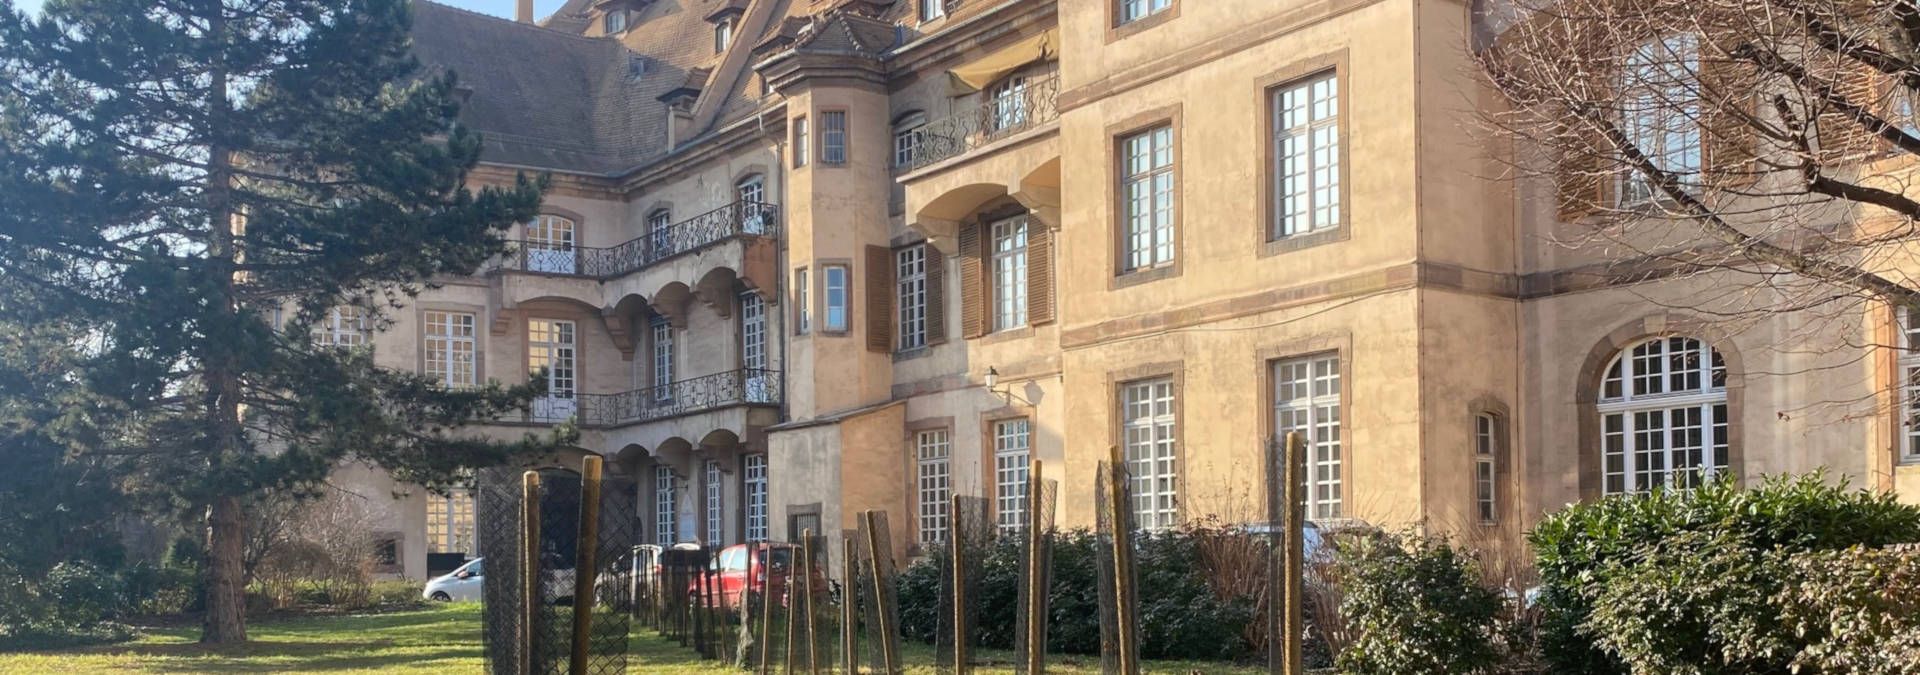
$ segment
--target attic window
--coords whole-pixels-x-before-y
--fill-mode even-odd
[[[603,33],[609,35],[621,33],[627,30],[628,26],[629,12],[626,8],[609,10],[603,17]]]
[[[718,22],[715,27],[715,53],[723,53],[730,44],[733,31],[733,19],[729,18]]]

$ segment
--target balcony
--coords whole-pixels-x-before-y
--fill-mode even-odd
[[[553,396],[536,399],[530,409],[501,421],[536,424],[552,424],[574,419],[581,428],[611,428],[633,425],[737,406],[777,407],[781,402],[784,389],[780,371],[765,369],[740,369],[678,381],[665,385],[611,394],[575,394],[569,397]]]
[[[738,201],[612,247],[581,247],[570,242],[510,241],[510,251],[490,267],[488,271],[511,271],[602,279],[618,278],[663,261],[735,238],[776,238],[779,210],[777,205],[746,201]]]
[[[984,103],[948,117],[933,121],[921,128],[921,135],[911,165],[906,168],[908,172],[916,171],[965,154],[996,142],[1057,121],[1059,114],[1057,99],[1059,92],[1059,77],[1056,73],[1034,78],[997,94],[986,94]]]

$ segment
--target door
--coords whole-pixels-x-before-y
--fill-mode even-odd
[[[578,255],[575,243],[575,222],[558,216],[543,215],[528,224],[526,229],[527,265],[529,271],[559,274],[576,274],[578,269]]]
[[[528,323],[528,349],[529,373],[537,374],[544,370],[548,391],[534,402],[532,412],[537,421],[563,421],[573,416],[577,409],[576,392],[576,327],[573,321],[542,319],[531,319]]]

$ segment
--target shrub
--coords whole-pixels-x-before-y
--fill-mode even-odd
[[[1793,556],[1785,566],[1787,585],[1774,599],[1785,629],[1807,638],[1793,661],[1800,672],[1853,673],[1864,675],[1912,675],[1920,672],[1920,547],[1909,547],[1897,551],[1856,547],[1843,550],[1815,551]]]
[[[1820,472],[1809,476],[1772,478],[1750,491],[1725,479],[1688,491],[1612,497],[1570,507],[1543,520],[1529,536],[1541,577],[1541,650],[1556,672],[1572,674],[1626,673],[1628,654],[1602,650],[1634,640],[1669,640],[1701,659],[1726,652],[1766,662],[1765,672],[1786,671],[1787,664],[1772,646],[1795,641],[1759,620],[1748,621],[1727,612],[1753,611],[1755,599],[1777,595],[1785,580],[1764,573],[1750,574],[1744,564],[1766,564],[1754,556],[1774,549],[1786,554],[1920,540],[1920,508],[1899,504],[1887,495],[1829,485]],[[1665,635],[1598,635],[1604,631],[1645,629],[1627,620],[1628,615],[1667,612],[1696,619],[1660,626]],[[1736,588],[1682,566],[1700,564],[1721,565],[1749,580],[1752,588]],[[1606,588],[1619,582],[1651,593],[1688,580],[1704,586],[1676,595],[1653,596],[1622,591],[1608,595]],[[1595,601],[1602,599],[1617,603],[1601,621],[1595,622]],[[1747,631],[1739,636],[1716,634],[1713,625]],[[1653,576],[1660,570],[1680,576],[1666,582]]]
[[[1412,535],[1372,537],[1350,537],[1341,539],[1337,549],[1340,559],[1339,578],[1345,594],[1340,606],[1354,640],[1336,658],[1341,672],[1365,674],[1435,673],[1486,673],[1500,660],[1496,626],[1504,602],[1496,592],[1479,586],[1479,575],[1471,559],[1458,553],[1446,542]]]

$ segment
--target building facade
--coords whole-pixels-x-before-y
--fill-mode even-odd
[[[1260,518],[1267,447],[1284,431],[1308,438],[1310,517],[1477,532],[1507,543],[1544,513],[1576,500],[1729,472],[1740,478],[1817,469],[1920,500],[1920,472],[1897,394],[1901,356],[1780,349],[1796,318],[1730,328],[1681,307],[1716,281],[1706,275],[1633,283],[1595,271],[1618,261],[1548,243],[1569,221],[1553,209],[1555,185],[1497,179],[1515,151],[1474,132],[1477,112],[1499,105],[1475,77],[1471,49],[1485,27],[1474,4],[1453,0],[1074,0],[572,0],[546,20],[491,18],[422,1],[416,5],[416,50],[427,65],[460,75],[467,121],[487,139],[478,185],[545,171],[553,180],[541,217],[516,229],[516,252],[471,276],[449,279],[380,327],[341,322],[389,365],[445,377],[448,386],[519,380],[544,367],[551,393],[525,415],[474,431],[513,437],[571,418],[583,432],[569,463],[594,452],[640,485],[638,518],[651,541],[723,544],[850,529],[860,510],[885,510],[902,559],[946,535],[948,494],[985,496],[997,524],[1015,527],[1031,461],[1058,482],[1061,526],[1093,524],[1095,466],[1117,451],[1132,469],[1135,521],[1143,527]],[[435,495],[351,468],[355,488],[391,509],[395,571],[416,577],[473,547],[471,498]],[[1900,332],[1892,312],[1821,328],[1833,337]],[[1867,413],[1820,403],[1875,400]]]

